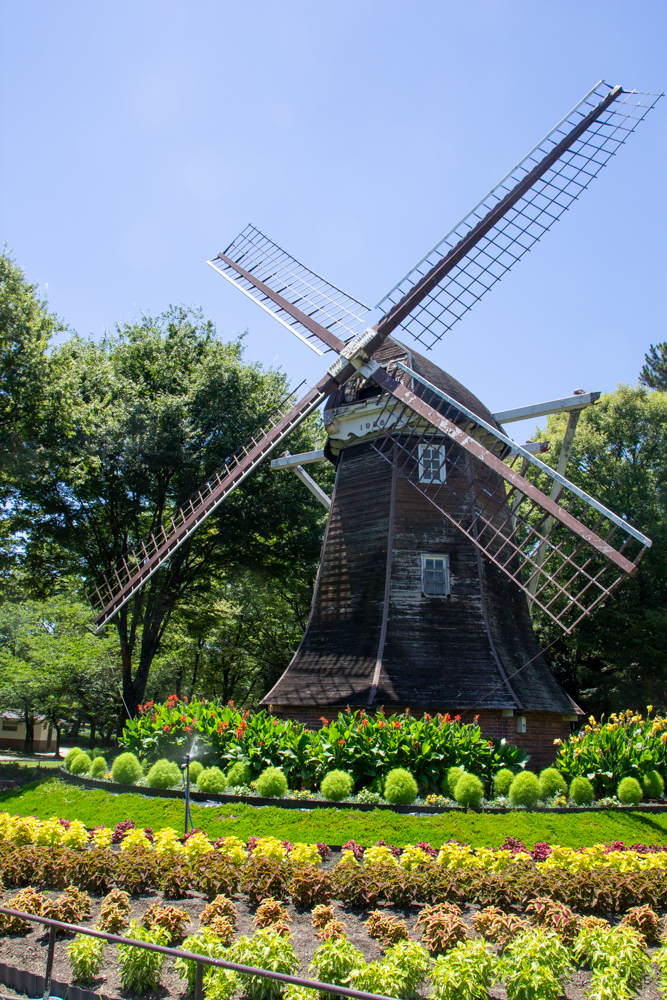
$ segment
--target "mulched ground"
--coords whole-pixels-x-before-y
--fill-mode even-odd
[[[41,926],[35,925],[36,929],[25,936],[9,936],[0,938],[0,961],[26,971],[44,975],[48,935]],[[370,938],[363,924],[369,911],[333,903],[336,915],[346,926],[350,941],[371,961],[381,959],[382,951],[377,942]],[[319,941],[314,937],[310,911],[303,911],[287,904],[294,947],[301,963],[300,975],[309,977],[308,967]],[[99,978],[86,988],[109,997],[134,1000],[134,995],[121,990],[114,945],[105,947],[105,962]],[[165,959],[160,990],[144,995],[144,1000],[164,1000],[168,998],[185,998],[184,981],[180,979],[171,960]],[[191,918],[190,934],[199,928],[198,917],[208,900],[201,895],[192,891],[189,897],[179,901],[165,900],[165,905],[172,905],[187,911]],[[66,950],[70,937],[62,936],[57,939],[53,972],[53,977],[61,982],[71,982],[71,975]],[[237,913],[237,935],[252,935],[254,910],[243,898],[236,897],[235,902]],[[156,891],[131,900],[131,919],[140,920],[149,905],[163,900],[162,894]],[[569,1000],[585,1000],[584,988],[589,980],[588,973],[580,972],[567,986],[564,996]],[[421,907],[417,906],[402,911],[390,906],[386,911],[405,920],[411,939],[420,940],[414,926]],[[660,1000],[661,995],[655,983],[648,983],[638,996],[642,1000]],[[98,919],[101,897],[91,897],[93,901],[91,916],[85,923],[93,927]],[[492,998],[506,998],[505,990],[498,988],[490,992]],[[466,908],[464,917],[470,924],[477,908]],[[43,894],[49,898],[57,898],[61,893],[48,891]],[[2,988],[4,995],[17,996],[10,990]]]

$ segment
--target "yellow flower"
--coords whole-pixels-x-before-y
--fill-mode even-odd
[[[647,712],[649,713],[653,712],[653,707],[654,706],[650,705],[648,706],[647,707]]]

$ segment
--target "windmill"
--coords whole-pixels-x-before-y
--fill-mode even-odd
[[[322,453],[274,460],[274,467],[295,468],[307,483],[304,463],[326,456],[337,468],[333,498],[319,497],[330,509],[308,627],[291,664],[264,701],[277,713],[315,723],[319,717],[348,704],[373,710],[382,704],[419,711],[475,711],[488,735],[507,735],[546,760],[555,736],[562,736],[580,711],[555,681],[533,635],[529,606],[568,633],[633,572],[651,541],[564,477],[541,461],[534,448],[518,446],[502,429],[512,414],[493,414],[456,380],[401,342],[406,335],[430,349],[532,248],[589,185],[661,96],[628,91],[600,82],[493,190],[398,283],[379,304],[381,319],[364,329],[369,309],[313,272],[250,225],[209,264],[319,354],[337,355],[315,387],[300,387],[195,496],[125,554],[89,591],[97,627],[102,627],[247,476],[274,453],[299,424],[324,403],[328,441]],[[594,400],[595,394],[557,404],[572,415]]]

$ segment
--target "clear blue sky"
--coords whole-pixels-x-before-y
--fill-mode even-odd
[[[84,336],[179,302],[201,305],[226,337],[248,328],[247,356],[286,367],[294,381],[319,378],[323,363],[204,264],[251,221],[309,266],[371,306],[602,77],[627,88],[661,92],[667,85],[667,3],[660,2],[485,0],[269,0],[173,2],[169,0],[0,0],[1,118],[0,233],[30,278],[47,290],[51,306]],[[663,99],[582,198],[545,238],[430,355],[495,409],[568,394],[575,388],[611,390],[619,381],[635,381],[648,343],[665,339],[665,278],[667,99]],[[519,440],[532,428],[514,424]]]

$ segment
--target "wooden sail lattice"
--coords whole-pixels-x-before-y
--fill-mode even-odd
[[[372,447],[449,519],[553,621],[568,633],[632,573],[651,542],[644,535],[468,409],[403,364],[404,377],[399,381],[376,369],[371,376],[384,390],[384,406],[374,419],[387,431],[372,442]],[[425,476],[425,454],[430,464]]]
[[[232,455],[223,468],[204,484],[194,495],[155,530],[140,540],[132,547],[89,588],[88,597],[92,607],[97,628],[101,628],[116,612],[198,528],[228,495],[269,456],[274,449],[320,405],[332,388],[332,379],[326,378],[314,388],[309,388],[303,383],[281,403],[262,426]]]

